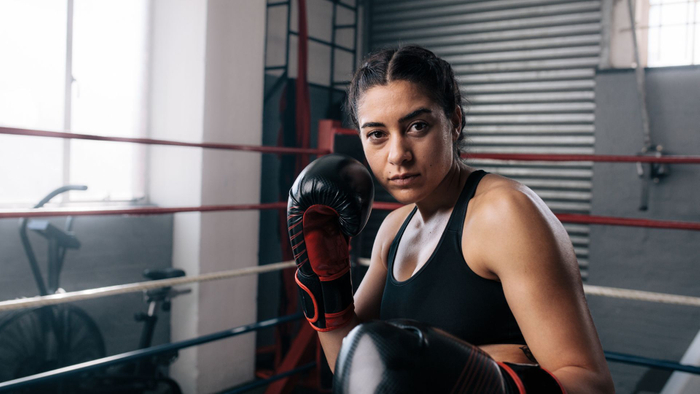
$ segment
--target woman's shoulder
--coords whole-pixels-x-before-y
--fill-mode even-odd
[[[483,179],[468,209],[463,232],[463,250],[470,251],[470,263],[474,265],[472,269],[477,270],[487,277],[500,277],[505,266],[509,269],[515,268],[514,261],[525,266],[545,256],[569,256],[571,251],[562,249],[567,244],[568,236],[560,222],[540,197],[525,185],[501,176],[490,174]],[[537,256],[537,258],[527,258],[527,256]],[[567,257],[567,261],[576,261],[572,259]]]
[[[544,204],[539,196],[528,187],[516,181],[497,174],[487,174],[481,181],[470,204],[470,210],[483,213],[495,214],[499,212],[506,213],[512,213],[512,210],[533,209],[540,208],[540,204]]]
[[[465,224],[471,223],[479,227],[495,227],[510,226],[517,223],[549,221],[554,215],[541,198],[528,187],[514,180],[495,174],[488,174],[482,179],[470,204]]]

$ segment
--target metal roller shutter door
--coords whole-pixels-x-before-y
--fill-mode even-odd
[[[433,0],[373,0],[370,10],[370,45],[373,49],[405,43],[413,43],[425,46],[452,64],[470,105],[467,111],[466,145],[468,153],[491,153],[593,154],[594,142],[594,77],[600,51],[601,29],[601,1],[527,0],[457,1]],[[590,213],[592,162],[571,163],[470,160],[472,165],[513,178],[529,186],[556,212]],[[589,235],[588,225],[565,225],[573,242],[583,276],[587,277]]]

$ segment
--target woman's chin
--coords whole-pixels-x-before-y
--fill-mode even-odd
[[[415,190],[405,189],[399,189],[397,190],[388,190],[389,192],[396,201],[401,204],[406,205],[415,203],[420,200],[420,196]]]

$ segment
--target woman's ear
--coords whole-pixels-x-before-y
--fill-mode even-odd
[[[463,115],[461,106],[457,106],[454,111],[451,118],[453,139],[455,142],[459,137],[462,131],[462,123]]]

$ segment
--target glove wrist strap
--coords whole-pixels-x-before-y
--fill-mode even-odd
[[[302,308],[307,319],[313,328],[318,331],[330,331],[342,327],[350,321],[354,310],[354,306],[349,264],[347,269],[329,278],[312,275],[306,275],[298,268],[295,276],[302,302]]]
[[[507,388],[507,394],[514,394],[539,393],[546,394],[566,394],[566,391],[557,378],[550,372],[535,364],[520,364],[505,362],[498,362],[499,367],[503,370]]]

